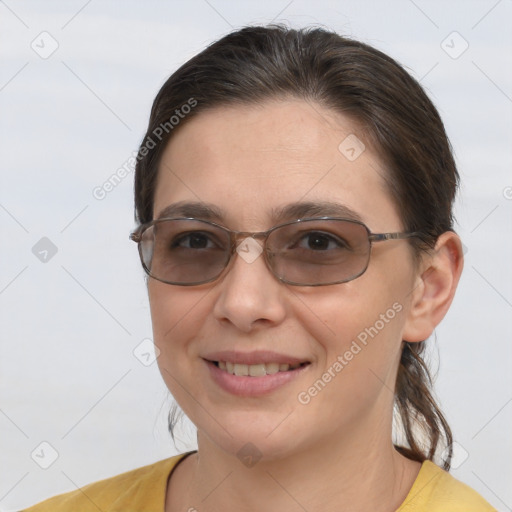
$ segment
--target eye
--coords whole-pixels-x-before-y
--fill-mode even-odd
[[[174,237],[168,246],[172,249],[178,248],[189,249],[214,249],[222,246],[214,234],[203,231],[191,231],[193,232],[181,233]]]
[[[349,245],[346,241],[339,237],[328,233],[316,231],[312,231],[302,235],[292,247],[293,248],[299,247],[298,248],[316,251],[330,251],[338,249],[348,249]]]

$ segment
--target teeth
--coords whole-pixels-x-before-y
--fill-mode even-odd
[[[249,376],[256,377],[268,375],[291,370],[298,368],[301,364],[289,365],[291,364],[265,363],[251,365],[234,363],[227,361],[218,361],[218,367],[223,370],[233,375],[240,376]]]
[[[266,374],[266,369],[264,364],[257,364],[255,365],[250,365],[248,368],[248,372],[250,376],[254,377],[261,376],[265,376]]]
[[[265,365],[266,367],[266,374],[274,374],[278,372],[279,372],[279,364],[277,363],[269,363]]]
[[[249,366],[245,364],[234,364],[234,374],[238,376],[248,376],[249,374]]]

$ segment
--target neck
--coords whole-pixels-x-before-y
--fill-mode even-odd
[[[198,432],[198,454],[192,455],[182,463],[187,465],[181,479],[169,494],[173,504],[167,511],[182,510],[213,511],[236,510],[241,511],[321,510],[325,512],[340,510],[340,503],[346,510],[359,511],[387,512],[397,509],[406,497],[419,471],[420,464],[405,458],[394,449],[391,442],[391,432],[369,431],[360,425],[357,431],[351,434],[335,432],[331,439],[323,439],[321,445],[317,444],[298,450],[288,457],[269,460],[262,459],[251,467],[244,466],[235,454],[227,453],[202,433]]]

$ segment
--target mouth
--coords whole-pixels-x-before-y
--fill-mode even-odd
[[[307,361],[299,363],[281,363],[275,362],[252,364],[248,364],[234,363],[230,361],[208,361],[221,370],[229,374],[237,376],[262,377],[283,372],[290,372],[311,364]]]
[[[262,397],[292,383],[308,372],[313,363],[305,357],[265,350],[254,350],[250,352],[244,352],[232,350],[223,350],[201,355],[208,370],[211,380],[224,391],[240,397]]]

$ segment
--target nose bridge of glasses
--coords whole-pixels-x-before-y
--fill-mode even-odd
[[[248,239],[255,241],[250,243],[253,245],[256,240],[260,240],[263,242],[258,245],[263,246],[269,232],[265,232],[235,231],[230,231],[231,245],[232,252],[236,250]]]

